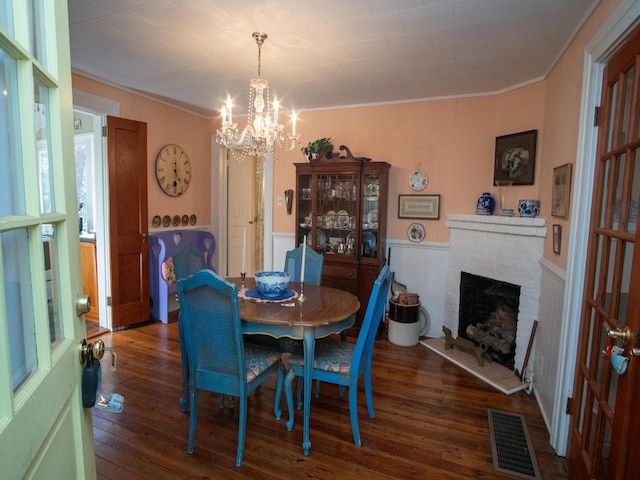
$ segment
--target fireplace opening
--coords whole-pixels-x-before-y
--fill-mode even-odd
[[[514,369],[518,309],[519,311],[520,286],[497,280],[464,272],[461,273],[458,336],[471,340],[490,356],[492,360],[512,370]]]

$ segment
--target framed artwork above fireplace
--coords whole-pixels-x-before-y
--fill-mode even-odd
[[[507,180],[513,182],[512,185],[533,185],[535,176],[536,151],[537,139],[537,129],[528,131],[496,137],[494,168],[494,182]]]

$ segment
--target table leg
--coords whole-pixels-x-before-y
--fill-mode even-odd
[[[311,445],[309,434],[309,428],[310,408],[312,385],[312,375],[314,359],[315,337],[315,327],[305,327],[303,334],[304,360],[304,410],[303,417],[304,421],[303,428],[303,442],[302,444],[304,455],[308,455]]]

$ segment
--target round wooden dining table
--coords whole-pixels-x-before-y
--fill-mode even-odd
[[[295,340],[302,340],[304,352],[304,379],[303,448],[304,454],[308,455],[311,445],[309,434],[309,424],[313,361],[314,357],[315,340],[333,334],[338,334],[352,326],[355,320],[355,313],[361,308],[358,298],[349,292],[329,287],[305,284],[302,299],[298,297],[290,300],[265,302],[240,296],[240,313],[243,333],[268,335],[277,338],[289,338]],[[255,287],[254,278],[246,278],[245,285],[246,289]],[[300,282],[290,282],[289,287],[300,294]],[[236,284],[241,293],[241,278],[227,278],[227,280]]]

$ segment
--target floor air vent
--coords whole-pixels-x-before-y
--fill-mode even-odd
[[[523,478],[537,480],[541,478],[532,445],[528,434],[525,420],[522,415],[507,413],[489,409],[488,413],[493,461],[495,470]]]

